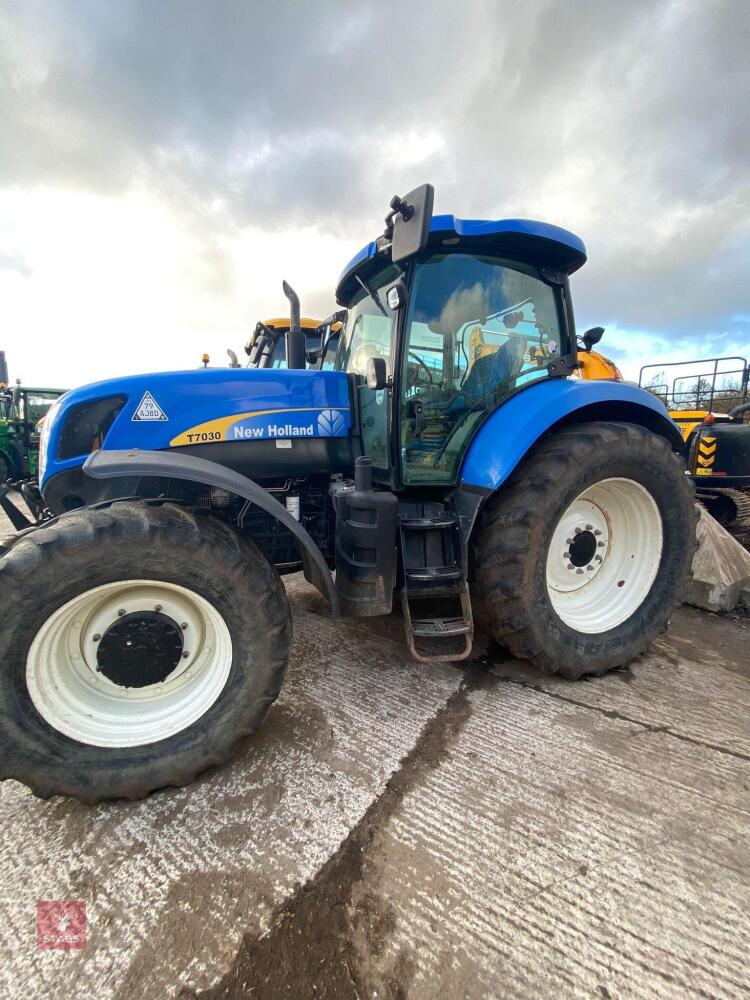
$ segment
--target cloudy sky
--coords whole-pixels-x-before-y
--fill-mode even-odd
[[[69,386],[126,372],[196,367],[205,349],[221,364],[227,345],[239,350],[257,319],[287,311],[280,284],[284,277],[298,289],[307,315],[330,312],[337,275],[355,251],[379,232],[389,198],[428,180],[436,186],[436,211],[471,217],[530,217],[563,225],[584,237],[590,260],[573,281],[578,326],[606,325],[605,347],[632,378],[641,364],[673,357],[750,353],[750,4],[745,0],[463,0],[331,2],[236,0],[0,0],[0,348],[7,351],[11,374],[31,383]]]

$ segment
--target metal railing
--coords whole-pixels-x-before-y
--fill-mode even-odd
[[[685,409],[692,408],[713,411],[715,401],[737,405],[747,400],[750,369],[746,359],[738,356],[729,356],[709,359],[699,359],[661,364],[651,364],[640,367],[639,385],[663,399],[665,404],[675,409]],[[666,368],[683,368],[687,366],[701,367],[687,375],[676,375],[671,384],[671,390],[667,381],[644,386],[644,373],[648,371],[658,371],[666,378]],[[692,383],[691,388],[680,388],[687,380]],[[731,368],[719,367],[725,363],[736,365]],[[735,380],[734,384],[726,384],[728,379]],[[719,378],[726,383],[717,385]]]

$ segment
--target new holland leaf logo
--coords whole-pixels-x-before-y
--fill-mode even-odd
[[[343,415],[335,410],[331,409],[322,409],[318,417],[317,422],[318,435],[326,437],[331,436],[337,436],[343,432],[345,427],[345,423]]]
[[[132,421],[167,421],[168,417],[164,412],[150,392],[146,390],[135,412],[132,417]]]

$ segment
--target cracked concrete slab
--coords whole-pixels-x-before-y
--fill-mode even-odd
[[[750,931],[750,861],[743,847],[750,819],[747,763],[696,745],[689,746],[665,732],[652,732],[516,684],[500,684],[471,693],[471,714],[445,761],[406,797],[372,847],[351,903],[356,913],[363,898],[388,914],[388,931],[374,952],[363,928],[357,942],[369,987],[383,997],[397,973],[410,1000],[443,996],[500,997],[722,997],[750,995],[745,949]]]
[[[489,674],[468,670],[464,684],[432,721],[384,792],[321,871],[276,913],[271,932],[262,938],[247,935],[229,973],[200,1000],[260,995],[267,1000],[290,996],[341,998],[525,997],[750,997],[745,954],[750,925],[750,862],[744,847],[750,828],[750,769],[746,755],[722,735],[719,717],[704,711],[705,682],[720,692],[730,733],[747,727],[750,690],[746,634],[733,622],[685,609],[653,655],[606,679],[569,685],[549,677],[532,687],[528,668],[514,661],[488,662]],[[682,655],[707,628],[724,658],[721,665]],[[675,678],[664,662],[676,669],[685,689],[675,719],[668,711]],[[725,683],[732,682],[734,703],[722,696]]]
[[[720,616],[695,612],[683,606],[674,613],[668,633],[656,641],[646,655],[633,662],[628,670],[615,672],[600,678],[572,685],[558,678],[542,675],[528,664],[511,659],[491,666],[494,673],[570,699],[584,707],[619,713],[623,718],[641,721],[644,726],[668,729],[676,735],[717,747],[731,753],[750,754],[750,726],[747,716],[736,708],[747,699],[750,680],[750,619],[745,623],[732,623]]]

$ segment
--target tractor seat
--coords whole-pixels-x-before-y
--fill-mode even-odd
[[[508,342],[492,354],[481,355],[476,360],[460,390],[468,406],[474,405],[499,385],[506,383],[520,374],[525,350],[525,340],[520,337],[511,337]]]

